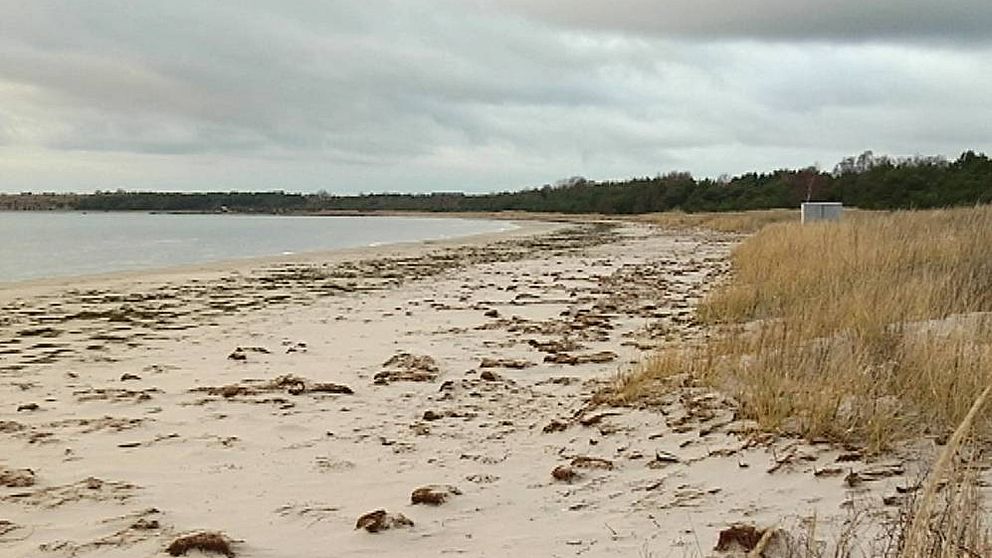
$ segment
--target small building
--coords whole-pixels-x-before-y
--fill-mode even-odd
[[[842,202],[805,202],[801,204],[801,222],[804,224],[822,221],[840,221],[843,210]]]

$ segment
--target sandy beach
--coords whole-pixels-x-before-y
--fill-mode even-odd
[[[737,523],[798,532],[815,517],[815,545],[833,545],[841,532],[898,511],[898,504],[924,473],[900,456],[870,462],[845,448],[763,436],[735,414],[733,404],[715,393],[686,391],[639,409],[590,405],[591,396],[667,342],[701,336],[692,308],[729,268],[728,256],[738,237],[710,232],[673,232],[635,223],[526,223],[509,233],[451,240],[68,280],[22,283],[0,289],[0,556],[161,557],[178,537],[203,532],[224,533],[237,557],[357,556],[714,556],[720,532]]]

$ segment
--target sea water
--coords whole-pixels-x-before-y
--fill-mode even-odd
[[[213,214],[166,214],[133,212],[0,212],[0,283],[33,279],[86,275],[110,272],[146,270],[247,258],[450,238],[509,230],[516,226],[502,221],[445,218],[354,216],[292,216]]]

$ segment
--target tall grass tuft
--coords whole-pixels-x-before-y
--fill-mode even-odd
[[[898,558],[948,558],[988,556],[992,553],[992,541],[989,540],[979,499],[976,466],[968,457],[974,457],[974,453],[968,452],[965,443],[972,430],[976,418],[987,403],[992,386],[985,388],[973,403],[968,413],[949,440],[925,484],[922,496],[915,505],[913,511],[901,532],[901,551]]]

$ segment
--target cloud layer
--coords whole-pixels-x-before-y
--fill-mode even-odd
[[[976,3],[969,19],[958,4],[925,17],[910,9],[888,12],[844,2],[814,11],[809,4],[749,0],[750,10],[706,9],[717,3],[670,3],[662,11],[643,1],[589,3],[431,0],[294,2],[290,8],[260,1],[138,3],[102,0],[84,3],[0,1],[0,190],[185,189],[250,189],[325,190],[341,192],[514,189],[577,174],[607,179],[686,169],[703,176],[834,161],[865,149],[898,154],[956,153],[966,148],[989,150],[992,115],[992,48],[985,40],[990,9]]]
[[[746,39],[790,41],[893,41],[914,42],[935,40],[952,44],[992,40],[992,4],[983,0],[955,0],[951,3],[928,0],[867,1],[863,0],[664,0],[615,0],[608,2],[577,2],[570,0],[481,0],[482,4],[499,12],[508,11],[558,24],[597,31],[609,30],[671,37],[675,36],[708,40]]]

